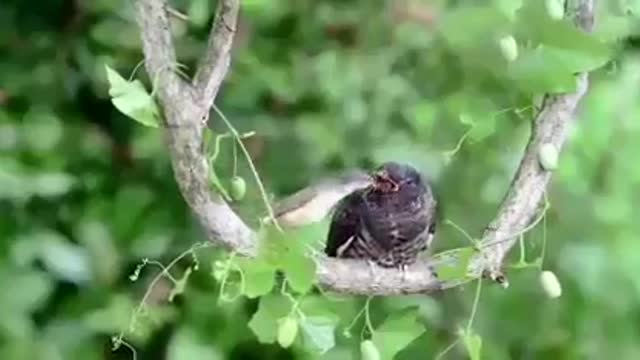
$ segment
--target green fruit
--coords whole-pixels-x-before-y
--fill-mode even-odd
[[[515,61],[518,56],[518,48],[517,43],[515,39],[512,35],[507,35],[499,39],[499,46],[502,54],[505,59],[510,62]]]
[[[549,143],[545,143],[540,146],[538,153],[539,162],[544,170],[551,171],[556,169],[558,165],[558,150],[553,144]]]
[[[294,341],[296,337],[298,330],[298,323],[296,319],[292,316],[288,316],[280,320],[278,329],[277,340],[280,345],[284,348],[288,348]]]
[[[370,340],[363,340],[360,345],[360,349],[362,357],[363,360],[380,360],[381,358],[380,354],[374,343]]]
[[[562,295],[562,291],[561,286],[559,281],[554,273],[550,271],[542,271],[539,277],[540,284],[544,291],[547,296],[551,298],[556,298]]]
[[[564,0],[546,0],[545,2],[545,6],[548,14],[551,19],[555,20],[561,20],[564,16]]]
[[[230,191],[231,197],[234,201],[238,201],[240,200],[245,196],[246,192],[246,183],[244,179],[242,177],[238,176],[234,176],[231,180],[231,184]]]

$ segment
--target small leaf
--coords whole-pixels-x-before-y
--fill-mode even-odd
[[[211,15],[210,0],[192,0],[188,9],[188,15],[189,19],[192,23],[198,27],[204,26],[207,22]]]
[[[128,327],[133,310],[135,305],[127,296],[118,294],[110,297],[107,304],[100,308],[94,309],[86,313],[83,318],[84,325],[91,331],[110,333],[111,332],[118,332]]]
[[[251,259],[245,258],[237,259],[237,262],[243,272],[245,281],[244,294],[245,295],[250,298],[255,298],[269,293],[272,289],[275,283],[275,268],[266,262],[258,258]]]
[[[443,281],[464,279],[467,274],[467,270],[469,266],[471,259],[476,251],[473,247],[465,247],[467,248],[462,248],[456,252],[456,261],[454,265],[445,264],[437,267],[436,272],[439,280]]]
[[[108,81],[110,85],[109,94],[112,98],[112,102],[119,111],[131,118],[146,126],[153,127],[158,127],[159,112],[155,102],[152,97],[148,94],[142,83],[138,80],[130,82],[121,77],[116,71],[105,65]]]
[[[182,360],[186,359],[193,360],[220,360],[225,359],[225,357],[218,348],[205,338],[200,336],[200,335],[196,330],[189,327],[182,327],[175,332],[169,343],[167,354],[167,360]]]
[[[291,302],[283,296],[278,294],[269,294],[260,298],[258,309],[253,315],[248,325],[255,335],[260,343],[274,343],[277,338],[277,332],[279,324],[278,320],[288,315],[291,310]]]
[[[0,283],[7,284],[13,283],[19,285],[4,293],[0,300],[0,308],[5,310],[4,314],[9,313],[28,313],[35,310],[45,304],[47,300],[55,288],[55,281],[49,274],[43,271],[28,270],[27,267],[14,271],[10,271],[11,266],[6,266],[0,272]]]
[[[300,325],[305,336],[305,344],[309,346],[313,350],[322,355],[335,346],[335,340],[334,331],[337,323],[336,318],[320,316],[307,316],[301,321]]]
[[[294,341],[297,335],[298,331],[298,323],[296,319],[292,316],[287,316],[279,321],[277,340],[281,347],[288,348]]]
[[[26,113],[23,119],[21,133],[21,138],[24,140],[26,147],[32,150],[42,152],[52,151],[64,136],[64,129],[62,121],[56,116],[54,110],[44,107],[34,106]]]
[[[559,281],[554,273],[550,271],[542,271],[540,274],[539,279],[541,286],[545,293],[549,298],[555,298],[560,297],[562,293],[562,289]]]
[[[391,360],[399,352],[424,333],[425,329],[417,320],[418,312],[414,306],[405,310],[389,315],[382,325],[375,329],[372,337],[372,341],[379,350],[382,360]]]
[[[314,283],[316,271],[316,265],[313,259],[301,253],[296,254],[294,253],[289,253],[284,257],[283,270],[287,278],[289,285],[296,291],[302,293],[308,292],[312,287]]]
[[[459,333],[462,338],[463,343],[471,360],[480,360],[481,356],[482,339],[479,335],[474,333],[470,328],[469,331],[463,330],[462,329]]]
[[[299,238],[292,236],[292,233],[282,234],[273,227],[269,226],[266,231],[266,235],[264,239],[261,243],[261,255],[267,261],[275,267],[283,271],[291,287],[296,291],[302,293],[308,292],[311,288],[315,280],[315,275],[316,265],[312,258],[306,255],[305,250],[305,243]]]
[[[44,231],[35,235],[41,243],[40,254],[41,259],[48,270],[63,280],[78,284],[85,283],[91,280],[92,272],[89,254],[84,248],[69,242],[63,237],[57,233],[48,231]]]
[[[566,57],[562,58],[554,57],[554,51],[541,45],[534,50],[528,49],[523,49],[517,60],[510,64],[508,71],[510,76],[522,89],[531,93],[558,93],[575,91],[576,86],[575,73],[580,71],[581,66],[568,66],[560,63],[564,60],[569,61],[575,61],[577,57]]]
[[[52,172],[50,173],[43,173],[39,174],[32,179],[33,192],[38,195],[44,197],[53,197],[62,195],[68,193],[73,187],[75,185],[76,179],[70,175],[63,173]]]

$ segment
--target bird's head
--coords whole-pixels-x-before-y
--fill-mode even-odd
[[[414,168],[408,165],[396,163],[397,162],[388,162],[383,164],[373,172],[374,188],[379,191],[385,193],[390,193],[399,191],[402,189],[420,189],[425,187],[420,173]]]

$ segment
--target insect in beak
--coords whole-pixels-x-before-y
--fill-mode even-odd
[[[375,183],[374,185],[377,190],[384,192],[395,192],[399,190],[399,185],[389,177],[387,173],[383,170],[374,174],[374,179]]]

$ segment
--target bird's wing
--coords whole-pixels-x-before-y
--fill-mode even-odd
[[[371,178],[365,173],[360,170],[356,169],[344,173],[339,176],[326,177],[307,187],[277,201],[273,206],[274,214],[277,219],[288,217],[294,213],[300,213],[302,218],[300,225],[304,225],[304,215],[313,220],[320,218],[324,218],[329,215],[334,208],[336,208],[339,201],[349,194],[355,191],[369,186],[371,182]]]
[[[361,191],[354,191],[340,201],[333,214],[328,234],[325,248],[325,252],[328,256],[335,257],[339,256],[339,249],[351,241],[360,228],[360,212],[362,200]]]

